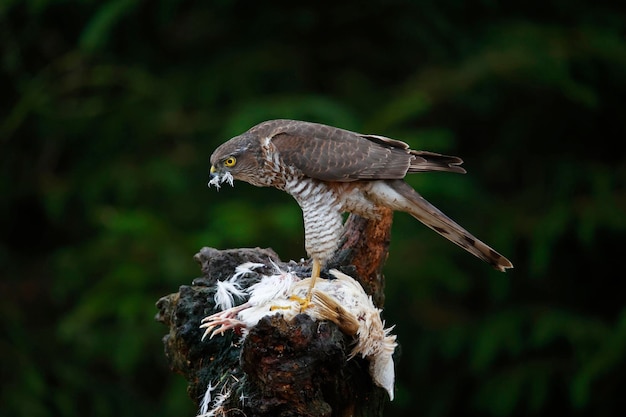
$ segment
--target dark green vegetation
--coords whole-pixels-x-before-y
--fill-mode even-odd
[[[0,270],[1,364],[0,414],[15,416],[194,416],[182,378],[167,372],[160,339],[167,329],[153,321],[155,301],[200,274],[191,256],[202,246],[224,247],[271,246],[285,259],[304,257],[300,210],[287,194],[240,183],[217,192],[206,188],[209,155],[217,145],[262,120],[285,117],[316,121],[407,141],[412,147],[463,156],[468,175],[424,174],[410,177],[410,183],[441,209],[513,261],[515,269],[506,274],[497,273],[404,214],[396,215],[387,273],[386,321],[394,324],[402,346],[396,400],[387,409],[387,416],[621,415],[626,405],[626,307],[622,265],[626,252],[626,15],[608,2],[465,2],[461,1],[315,2],[305,6],[297,2],[211,1],[94,1],[6,0],[0,3],[1,69],[0,158]]]

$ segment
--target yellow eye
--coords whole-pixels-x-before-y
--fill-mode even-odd
[[[228,157],[224,162],[224,166],[227,167],[233,167],[236,163],[236,158],[234,157]]]

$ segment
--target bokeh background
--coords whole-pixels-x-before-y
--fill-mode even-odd
[[[516,269],[499,274],[401,212],[395,216],[387,273],[385,320],[393,325],[402,345],[397,374],[397,399],[386,408],[386,416],[621,416],[626,405],[626,312],[623,262],[626,255],[626,15],[618,2],[451,0],[343,2],[126,0],[0,1],[1,68],[0,121],[0,304],[1,416],[194,416],[196,411],[185,392],[185,380],[168,371],[161,340],[167,329],[154,321],[155,301],[200,275],[192,256],[201,248],[272,247],[286,260],[304,257],[301,215],[297,204],[281,192],[240,183],[217,191],[207,189],[208,156],[218,144],[268,118],[296,118],[405,140],[415,148],[463,156],[468,175],[422,174],[408,179],[424,196],[513,261]]]

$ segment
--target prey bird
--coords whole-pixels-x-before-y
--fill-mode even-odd
[[[219,146],[210,157],[210,185],[218,187],[225,181],[232,185],[234,178],[261,187],[274,187],[292,195],[302,209],[305,233],[305,249],[313,261],[311,289],[322,268],[331,258],[338,247],[343,226],[342,214],[347,211],[369,219],[377,219],[381,207],[407,212],[424,224],[452,242],[501,271],[514,267],[509,260],[475,237],[431,204],[403,180],[406,174],[433,171],[464,173],[461,158],[425,151],[413,150],[404,142],[377,135],[362,134],[321,124],[291,120],[271,120],[259,124]],[[303,309],[310,303],[311,290],[303,301]]]

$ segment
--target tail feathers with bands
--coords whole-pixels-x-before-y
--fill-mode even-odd
[[[466,170],[460,166],[463,162],[461,158],[453,156],[444,155],[426,151],[409,150],[410,153],[413,157],[407,172],[410,173],[436,171],[462,173],[466,173]]]
[[[396,191],[412,203],[407,211],[418,220],[447,239],[461,247],[472,254],[490,264],[499,271],[504,272],[508,269],[513,267],[512,263],[506,258],[483,242],[478,239],[422,197],[411,187],[403,181],[396,181],[393,186]]]

